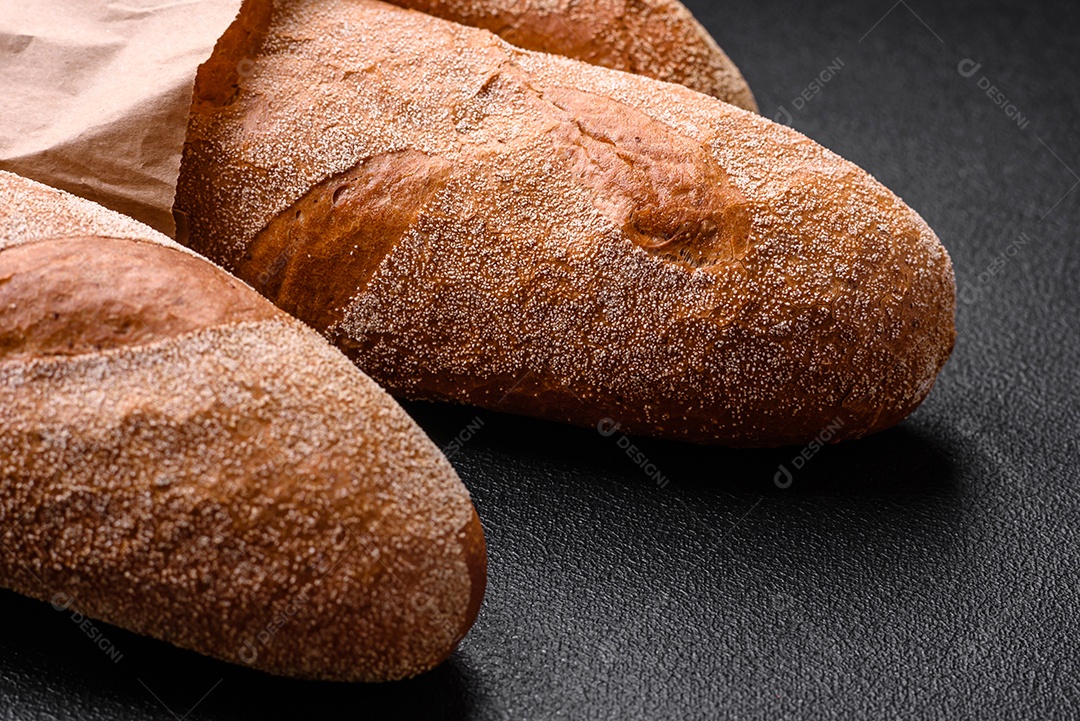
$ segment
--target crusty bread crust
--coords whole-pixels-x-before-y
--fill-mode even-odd
[[[198,256],[153,243],[101,239],[94,237],[70,237],[19,245],[0,253],[0,305],[4,319],[0,329],[0,360],[31,360],[43,356],[76,355],[145,344],[220,325],[276,318],[275,308],[247,286]]]
[[[483,534],[467,492],[446,459],[396,403],[325,341],[230,276],[150,230],[92,204],[6,173],[0,173],[0,523],[6,532],[0,545],[0,584],[201,653],[287,676],[363,682],[407,677],[433,667],[448,655],[476,618],[487,576]]]
[[[757,111],[755,100],[740,71],[706,30],[678,0],[392,0],[393,4],[431,14],[447,20],[488,30],[520,48],[566,56],[592,64],[679,84],[748,110]]]
[[[330,338],[380,383],[402,396],[451,400],[590,426],[608,416],[630,432],[740,446],[804,443],[839,423],[834,440],[864,436],[899,422],[925,398],[954,344],[955,289],[950,258],[924,220],[868,174],[790,129],[678,86],[513,47],[488,33],[367,0],[281,1],[266,29],[246,38],[247,71],[230,89],[203,82],[192,112],[177,201],[191,219],[191,243]]]

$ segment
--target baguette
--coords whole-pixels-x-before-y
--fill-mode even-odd
[[[486,560],[482,530],[464,487],[445,458],[394,401],[323,340],[228,274],[148,228],[94,204],[0,171],[0,523],[6,531],[0,545],[0,583],[21,593],[204,654],[281,675],[344,681],[374,681],[412,676],[437,664],[448,655],[476,617],[484,589]]]
[[[444,19],[488,30],[520,48],[566,56],[590,63],[682,85],[745,109],[758,112],[754,97],[740,71],[706,30],[678,0],[560,0],[556,2],[527,0],[392,0],[395,5],[428,13]]]
[[[280,1],[264,22],[216,48],[214,67],[235,67],[230,53],[248,53],[252,65],[243,77],[200,73],[179,180],[177,208],[189,221],[188,242],[332,340],[384,387],[403,397],[453,401],[589,426],[611,418],[629,433],[739,446],[805,444],[830,426],[834,442],[879,431],[898,423],[925,398],[954,345],[955,284],[948,254],[920,216],[862,170],[786,127],[681,87],[511,46],[491,34],[368,0]]]

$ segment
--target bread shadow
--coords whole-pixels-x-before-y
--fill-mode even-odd
[[[377,684],[316,682],[274,678],[258,672],[227,667],[229,687],[215,708],[215,718],[250,718],[291,720],[302,718],[331,718],[426,719],[454,721],[473,717],[481,687],[471,676],[469,669],[456,654],[435,669],[410,680]]]
[[[445,404],[409,402],[404,406],[453,461],[467,465],[469,455],[479,453],[513,456],[519,465],[570,466],[604,477],[621,477],[667,490],[676,486],[694,495],[749,494],[781,497],[813,495],[895,500],[913,497],[955,498],[959,493],[958,473],[953,459],[958,455],[947,439],[936,438],[909,422],[855,442],[769,449],[734,449],[626,436],[616,430],[608,436],[600,431]]]
[[[788,495],[827,496],[892,500],[914,497],[954,498],[960,489],[952,452],[943,440],[936,439],[914,427],[901,425],[875,435],[834,445],[823,444],[760,450],[719,449],[668,443],[642,444],[646,448],[655,448],[656,462],[689,487],[722,484],[727,491],[782,497]]]
[[[353,718],[458,720],[472,717],[481,689],[458,654],[432,671],[407,681],[376,684],[315,682],[281,678],[209,658],[96,621],[90,622],[97,635],[92,640],[69,613],[55,611],[51,605],[0,589],[0,617],[8,620],[0,646],[0,678],[16,684],[12,694],[7,696],[9,711],[21,717],[46,717],[60,707],[73,717],[161,719],[248,719]],[[103,637],[120,656],[112,659],[99,648]]]

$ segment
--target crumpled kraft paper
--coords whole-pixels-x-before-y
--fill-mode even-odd
[[[175,229],[171,212],[196,72],[239,12],[241,0],[0,0],[0,168],[79,195],[141,221],[173,237]]]

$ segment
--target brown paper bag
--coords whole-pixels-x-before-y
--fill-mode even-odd
[[[79,195],[135,218],[173,237],[175,229],[171,212],[196,71],[210,55],[216,42],[237,16],[241,0],[0,0],[0,168]]]

